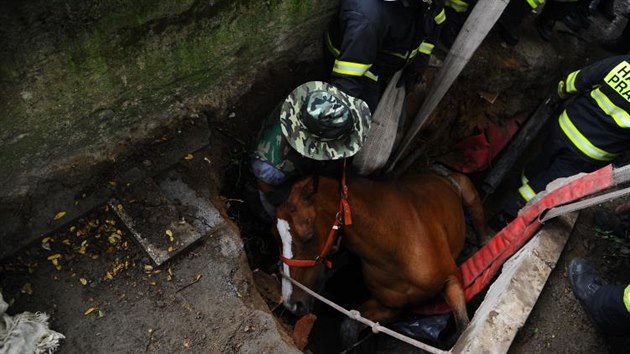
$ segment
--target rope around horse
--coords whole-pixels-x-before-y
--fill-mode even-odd
[[[451,351],[445,351],[431,346],[399,333],[381,325],[377,322],[374,322],[361,316],[360,312],[356,310],[348,310],[320,295],[310,289],[292,278],[281,270],[279,270],[281,275],[293,284],[320,301],[342,313],[348,317],[361,323],[371,328],[373,333],[383,333],[388,335],[413,346],[434,354],[444,354],[451,353]]]

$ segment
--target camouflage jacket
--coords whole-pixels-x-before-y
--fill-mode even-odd
[[[290,177],[298,174],[310,164],[308,159],[304,157],[291,147],[283,135],[280,122],[280,111],[281,105],[278,105],[264,121],[258,136],[252,155],[252,172],[258,179],[264,182],[275,185],[282,183]]]

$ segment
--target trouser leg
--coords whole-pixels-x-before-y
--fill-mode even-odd
[[[520,187],[510,192],[502,205],[505,212],[514,218],[517,214],[519,209],[522,207],[538,193],[544,190],[548,183],[558,178],[571,176],[581,172],[590,172],[600,167],[603,163],[588,159],[580,155],[568,146],[569,142],[564,139],[563,133],[557,124],[554,124],[553,129],[542,152],[537,156],[535,161],[528,162],[524,169]]]
[[[590,307],[589,312],[594,322],[605,334],[612,335],[626,335],[630,334],[630,309],[627,308],[630,304],[630,294],[630,285],[627,286],[613,285],[603,286],[594,294],[591,304],[586,305]]]

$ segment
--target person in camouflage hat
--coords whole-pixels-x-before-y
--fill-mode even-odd
[[[319,81],[312,81],[298,86],[288,96],[271,114],[265,121],[258,137],[251,159],[251,169],[257,180],[260,199],[268,214],[273,215],[273,208],[266,200],[264,193],[296,176],[312,172],[321,167],[321,162],[341,159],[351,157],[359,151],[365,141],[371,122],[371,113],[366,103],[359,99],[346,94],[330,84]]]

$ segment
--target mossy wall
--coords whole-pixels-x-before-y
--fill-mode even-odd
[[[260,63],[271,62],[279,55],[321,30],[322,16],[330,13],[335,1],[314,1],[286,0],[282,1],[228,0],[205,1],[177,0],[95,1],[8,1],[0,5],[2,43],[0,57],[0,116],[2,151],[0,158],[3,174],[38,167],[34,160],[69,156],[86,149],[91,150],[101,143],[107,144],[144,120],[167,120],[176,113],[176,102],[190,102],[203,96],[208,100],[211,93],[226,89],[232,91],[252,77]],[[221,98],[229,96],[222,92]]]
[[[114,161],[123,149],[122,145],[146,138],[152,128],[175,123],[184,110],[189,113],[201,107],[222,108],[253,84],[256,73],[270,68],[276,60],[295,60],[305,45],[319,40],[326,25],[338,5],[338,0],[138,0],[132,1],[110,0],[13,0],[0,2],[0,165],[0,200],[9,196],[26,196],[43,179],[90,173],[90,167],[103,160]],[[74,184],[71,177],[66,183]]]

